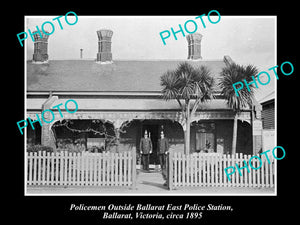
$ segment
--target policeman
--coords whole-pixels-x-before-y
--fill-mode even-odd
[[[152,144],[151,140],[148,136],[148,133],[146,129],[145,131],[144,136],[145,137],[141,138],[140,145],[140,153],[142,154],[142,158],[143,170],[149,171],[149,154],[153,153],[152,152]]]
[[[164,132],[162,131],[161,130],[160,139],[158,139],[158,152],[159,156],[160,164],[162,170],[165,169],[165,158],[166,160],[165,154],[167,154],[169,149],[169,144],[168,139],[164,137]]]

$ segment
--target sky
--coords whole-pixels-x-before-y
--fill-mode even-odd
[[[112,48],[113,60],[127,60],[131,59],[144,60],[154,59],[158,60],[187,59],[187,40],[178,32],[176,41],[172,35],[166,41],[166,45],[163,44],[159,33],[165,30],[171,31],[171,26],[175,31],[179,29],[178,23],[184,27],[186,20],[193,20],[198,24],[197,31],[203,35],[201,43],[201,53],[203,60],[222,60],[225,55],[229,55],[234,62],[245,65],[253,64],[261,71],[265,71],[278,64],[275,60],[276,54],[276,16],[222,16],[219,22],[215,24],[210,23],[207,17],[202,17],[206,27],[204,29],[199,19],[194,18],[200,15],[175,16],[82,16],[78,15],[78,20],[76,24],[72,25],[67,24],[64,16],[60,18],[63,29],[62,31],[57,22],[51,20],[60,15],[55,15],[51,16],[25,16],[25,22],[26,32],[29,28],[33,33],[37,25],[41,30],[41,25],[46,21],[50,21],[54,24],[55,28],[54,32],[49,36],[48,47],[49,60],[72,59],[80,59],[80,49],[83,48],[83,58],[88,59],[95,59],[98,49],[98,39],[96,31],[105,28],[113,31],[112,44]],[[276,80],[271,74],[271,82],[265,86],[259,86],[256,92],[257,100],[274,90]],[[27,59],[31,61],[33,52],[33,41],[28,37],[25,48]],[[74,16],[68,16],[68,21],[71,23],[75,22]],[[51,25],[47,24],[43,27],[51,31]],[[217,21],[217,16],[211,16],[211,21]],[[193,30],[193,26],[187,28]]]

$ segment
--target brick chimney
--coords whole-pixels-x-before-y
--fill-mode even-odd
[[[98,49],[97,58],[97,62],[112,62],[111,44],[111,40],[113,33],[113,31],[105,29],[102,29],[97,31],[98,39]]]
[[[201,52],[201,45],[202,35],[199,33],[194,33],[192,34],[188,34],[186,38],[188,42],[188,59],[192,59],[193,60],[198,59],[202,59]]]
[[[39,32],[42,34],[42,39],[39,34],[34,34],[34,47],[33,62],[41,62],[41,63],[49,61],[48,60],[48,40],[49,36],[44,34],[43,32]],[[33,32],[36,33],[37,31]],[[47,31],[46,33],[48,33]]]

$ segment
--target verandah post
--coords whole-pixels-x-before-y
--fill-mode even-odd
[[[188,155],[190,154],[190,129],[191,123],[190,125],[191,121],[190,123],[191,120],[190,115],[190,101],[189,101],[187,102],[186,103],[187,108],[186,111],[186,123],[185,140],[185,154]]]

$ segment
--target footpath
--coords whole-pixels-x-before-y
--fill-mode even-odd
[[[35,187],[31,187],[27,188],[26,194],[31,195],[164,195],[162,196],[171,195],[248,195],[275,195],[275,191],[274,188],[258,188],[236,187],[187,187],[181,188],[174,190],[170,190],[164,185],[165,181],[163,177],[161,172],[155,170],[151,170],[148,172],[138,171],[136,189],[132,189],[121,187],[94,187],[90,186],[86,187],[55,187],[51,186]]]

